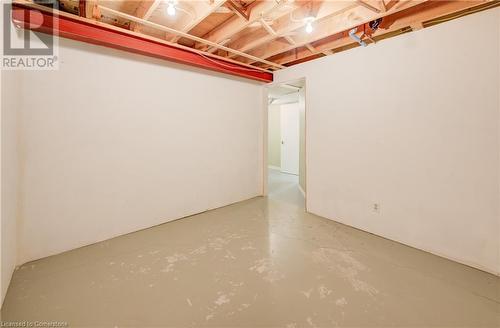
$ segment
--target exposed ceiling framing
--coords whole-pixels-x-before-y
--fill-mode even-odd
[[[62,10],[76,14],[64,8],[74,8],[75,1],[79,4],[81,16],[102,24],[109,24],[116,28],[124,29],[190,51],[258,70],[271,72],[295,64],[355,47],[361,44],[349,36],[349,31],[355,29],[355,35],[368,45],[386,38],[413,31],[466,14],[498,6],[500,1],[486,0],[456,1],[429,0],[221,0],[78,0],[60,0]],[[378,29],[371,28],[369,23],[381,18]],[[167,15],[167,6],[175,6],[175,15]],[[14,0],[26,4],[32,0]]]

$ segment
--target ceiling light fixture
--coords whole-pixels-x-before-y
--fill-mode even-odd
[[[308,34],[312,33],[313,29],[312,25],[309,21],[306,25],[306,31]]]
[[[167,14],[170,16],[175,16],[176,12],[175,3],[175,1],[168,1]]]
[[[311,16],[309,16],[304,19],[306,26],[305,30],[308,34],[312,33],[313,29],[312,23],[314,22],[315,18]]]

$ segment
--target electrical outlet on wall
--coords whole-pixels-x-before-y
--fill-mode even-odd
[[[378,203],[373,203],[372,208],[373,212],[378,213],[380,213],[380,204]]]

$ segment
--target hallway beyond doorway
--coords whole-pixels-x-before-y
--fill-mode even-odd
[[[304,196],[300,190],[299,185],[299,176],[291,174],[283,173],[276,169],[268,168],[268,197],[271,199],[280,201],[295,205],[299,207],[304,208],[305,207]]]

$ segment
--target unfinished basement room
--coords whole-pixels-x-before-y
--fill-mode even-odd
[[[500,328],[500,0],[1,0],[2,23],[1,96],[0,327],[159,327],[265,328],[396,327]]]

